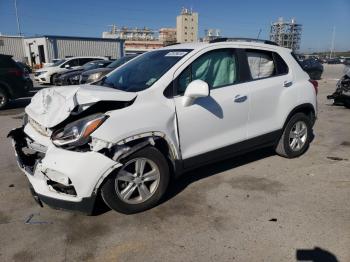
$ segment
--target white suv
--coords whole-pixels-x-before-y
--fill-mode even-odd
[[[38,70],[34,73],[34,79],[38,82],[44,84],[53,84],[54,77],[58,74],[56,73],[61,73],[71,69],[75,69],[80,67],[85,64],[94,60],[107,60],[107,58],[105,57],[71,57],[69,58],[61,59],[50,65],[48,65]]]
[[[213,43],[180,44],[145,53],[116,69],[98,82],[88,85],[50,88],[39,91],[25,109],[26,115],[23,127],[11,131],[9,135],[13,140],[19,165],[29,180],[36,200],[57,208],[72,209],[91,213],[96,196],[100,194],[110,208],[123,213],[134,213],[148,209],[156,205],[167,190],[170,178],[196,167],[263,147],[274,147],[279,155],[289,158],[298,157],[306,151],[313,136],[312,128],[316,117],[317,82],[311,80],[293,57],[291,50],[280,47],[270,42],[239,41],[234,39],[220,39]]]

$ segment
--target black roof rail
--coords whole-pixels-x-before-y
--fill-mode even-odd
[[[255,42],[267,44],[271,45],[278,46],[278,44],[272,41],[268,40],[259,39],[249,38],[232,38],[224,37],[222,38],[217,38],[210,41],[208,42],[210,43],[227,42],[236,42],[234,41],[241,42]]]

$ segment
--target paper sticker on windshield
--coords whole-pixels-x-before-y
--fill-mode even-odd
[[[164,56],[169,57],[182,57],[188,53],[189,52],[179,52],[173,51],[168,53]]]

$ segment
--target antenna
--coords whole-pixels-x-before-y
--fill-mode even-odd
[[[261,32],[262,32],[262,31],[261,27],[258,33],[257,40],[259,40]]]
[[[20,35],[22,35],[21,30],[20,21],[18,16],[17,1],[18,0],[14,0],[15,13],[17,22],[17,25],[18,35],[22,36]]]

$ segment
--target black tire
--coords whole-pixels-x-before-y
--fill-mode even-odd
[[[2,88],[0,86],[0,110],[5,108],[7,105],[9,101],[9,97],[7,92]]]
[[[301,156],[308,148],[311,141],[312,135],[312,122],[310,118],[306,115],[303,113],[295,113],[297,114],[293,115],[285,126],[283,133],[275,149],[276,153],[281,156],[284,157],[289,158],[293,158]],[[305,141],[303,145],[300,149],[296,150],[294,150],[291,148],[289,135],[291,131],[295,124],[300,121],[304,123],[305,123],[307,131]]]
[[[50,78],[50,84],[52,85],[56,85],[56,80],[57,74],[53,74]]]
[[[348,98],[344,100],[344,106],[349,109],[350,109],[350,98]]]
[[[118,212],[126,214],[131,214],[141,212],[149,209],[157,205],[161,199],[164,195],[168,187],[170,176],[169,167],[166,159],[160,151],[153,147],[149,146],[140,150],[133,154],[123,161],[124,163],[128,163],[128,162],[138,158],[144,158],[153,161],[157,167],[159,171],[160,177],[158,185],[153,194],[150,198],[141,203],[126,203],[119,195],[116,191],[116,179],[119,173],[120,169],[111,174],[104,182],[101,188],[101,194],[104,201],[110,208]]]

